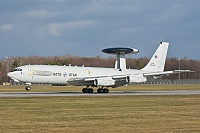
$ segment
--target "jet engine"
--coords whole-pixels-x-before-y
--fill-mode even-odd
[[[162,78],[162,76],[153,76],[154,79],[158,79]]]
[[[142,75],[143,74],[139,74],[137,75],[133,75],[127,76],[127,81],[129,84],[138,83],[142,83],[147,81],[147,78]]]
[[[115,85],[115,80],[114,80],[111,78],[98,78],[94,80],[94,85],[97,86],[111,86]]]

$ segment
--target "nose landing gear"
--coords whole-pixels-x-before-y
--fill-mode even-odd
[[[31,89],[31,83],[26,83],[26,88],[25,86],[26,91],[30,91]]]
[[[31,86],[28,85],[24,88],[28,91],[32,90],[31,89]]]

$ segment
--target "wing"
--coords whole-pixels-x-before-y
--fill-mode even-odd
[[[173,70],[173,71],[155,72],[150,72],[138,74],[132,74],[118,75],[108,76],[90,77],[75,77],[71,78],[67,81],[70,85],[83,86],[95,86],[95,87],[99,86],[103,86],[115,88],[121,86],[123,86],[129,84],[140,83],[145,82],[147,81],[147,77],[154,77],[155,79],[163,76],[173,74],[185,72],[192,72],[194,71],[186,70]]]
[[[146,76],[145,78],[143,74],[130,74],[126,75],[117,75],[109,76],[93,77],[88,77],[76,78],[72,78],[68,80],[68,83],[72,85],[78,85],[82,86],[80,85],[93,86],[103,86],[110,87],[114,88],[122,86],[129,84],[140,83],[145,82],[147,81]]]
[[[89,86],[109,86],[114,88],[117,87],[122,86],[127,84],[127,76],[125,75],[118,75],[114,76],[107,76],[91,77],[83,77],[79,78],[73,77],[75,78],[70,78],[67,82],[72,85],[80,86],[84,85]]]

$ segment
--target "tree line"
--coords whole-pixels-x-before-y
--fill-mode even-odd
[[[97,67],[102,67],[113,68],[115,64],[115,59],[112,55],[112,57],[103,58],[99,56],[91,57],[82,57],[70,55],[65,55],[61,56],[54,56],[50,57],[36,56],[20,57],[16,57],[2,58],[0,61],[0,85],[4,82],[8,82],[10,80],[7,76],[7,72],[8,72],[17,67],[30,64],[32,65],[36,64],[47,65],[65,65],[78,66]],[[189,60],[185,57],[186,58],[180,59],[180,63],[177,58],[167,58],[165,68],[165,70],[178,70],[179,68],[179,62],[180,64],[180,68],[183,69],[188,69],[196,72],[191,73],[181,73],[181,79],[199,79],[200,77],[200,61],[196,60]],[[144,67],[149,61],[151,59],[144,57],[140,58],[127,58],[127,68],[136,69],[140,69]],[[176,75],[172,75],[163,77],[165,79],[178,79],[178,74],[174,74]]]

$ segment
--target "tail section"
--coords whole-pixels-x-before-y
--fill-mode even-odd
[[[170,42],[160,42],[160,45],[156,51],[147,65],[142,69],[140,69],[144,71],[155,72],[160,72],[164,71],[164,68],[167,54],[169,43]]]

